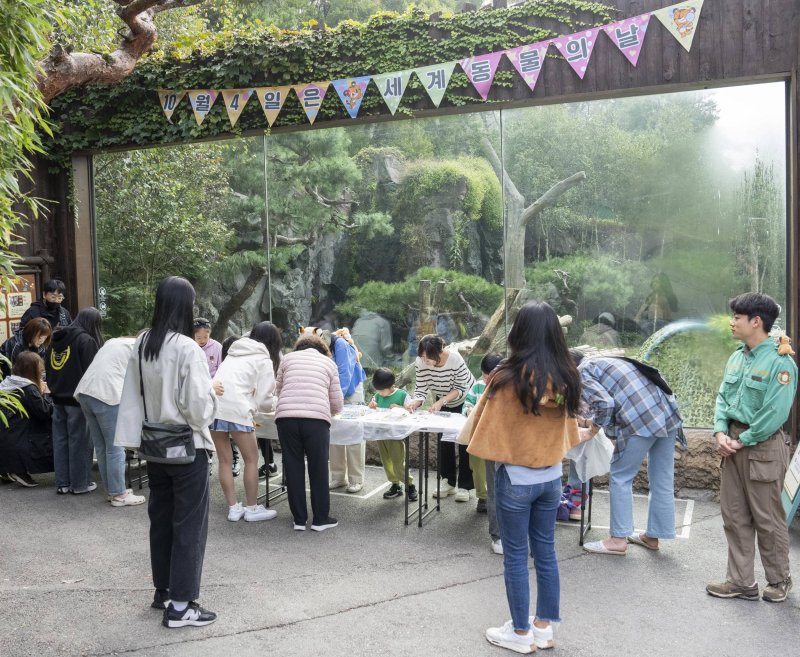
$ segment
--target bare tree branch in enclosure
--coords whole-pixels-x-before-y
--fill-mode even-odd
[[[37,84],[45,103],[72,88],[87,84],[113,84],[119,82],[131,74],[141,57],[152,49],[157,37],[157,30],[152,18],[158,13],[172,9],[186,7],[204,2],[204,0],[114,0],[119,6],[117,13],[128,28],[127,34],[120,31],[120,44],[111,54],[84,52],[70,52],[63,44],[55,44],[48,55],[40,62],[41,70],[38,76]]]

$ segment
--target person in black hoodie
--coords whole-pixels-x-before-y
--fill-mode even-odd
[[[39,484],[31,478],[31,474],[50,472],[53,470],[53,456],[50,432],[53,405],[44,382],[44,363],[37,353],[29,351],[20,354],[14,363],[12,374],[0,382],[0,390],[18,397],[27,416],[17,411],[5,412],[8,427],[0,425],[0,471],[21,485],[33,488]]]
[[[53,330],[68,326],[72,321],[69,311],[62,306],[67,286],[60,280],[52,279],[46,282],[43,287],[43,300],[33,302],[20,319],[20,331],[23,330],[28,321],[36,317],[43,317],[49,321]]]
[[[88,493],[96,488],[96,484],[90,478],[89,433],[84,415],[73,395],[78,384],[103,342],[100,331],[101,315],[97,309],[90,307],[81,310],[69,326],[55,331],[47,364],[47,380],[54,403],[52,432],[57,494],[77,494]]]

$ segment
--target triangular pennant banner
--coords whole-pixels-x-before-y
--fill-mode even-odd
[[[704,0],[694,0],[680,3],[652,12],[658,19],[688,52],[691,48],[695,32],[699,19]]]
[[[333,81],[332,84],[344,106],[352,119],[356,118],[367,87],[371,76],[363,76],[361,77],[347,78]]]
[[[434,104],[434,106],[438,108],[449,83],[452,73],[457,62],[454,61],[413,69]]]
[[[644,40],[651,14],[647,13],[603,26],[604,30],[609,37],[617,46],[634,67],[637,65],[638,60]]]
[[[158,90],[158,93],[161,107],[170,123],[171,121],[171,117],[174,111],[186,94],[186,92],[184,91]]]
[[[373,76],[373,80],[378,88],[391,114],[394,115],[404,94],[406,88],[412,72],[412,70],[401,71]]]
[[[277,118],[292,86],[286,86],[263,88],[255,88],[254,90],[259,98],[260,104],[270,127],[271,127]]]
[[[486,100],[494,78],[500,58],[502,57],[503,51],[499,51],[464,59],[458,62],[475,88],[484,101]]]
[[[594,46],[599,28],[584,31],[552,39],[552,43],[556,46],[561,54],[569,63],[580,78],[584,78]]]
[[[328,80],[323,82],[315,82],[302,85],[292,85],[294,89],[310,123],[313,124],[316,118],[330,83]]]
[[[253,92],[253,89],[226,89],[221,91],[230,122],[232,127],[234,127]]]
[[[186,92],[189,98],[197,124],[200,125],[210,111],[218,95],[218,91],[207,89],[205,90],[189,90]]]
[[[549,41],[545,41],[526,45],[507,50],[505,53],[520,75],[525,81],[532,92],[538,80],[544,61],[545,55],[549,45]]]

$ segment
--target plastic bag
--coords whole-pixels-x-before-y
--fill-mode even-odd
[[[592,439],[576,446],[567,453],[566,457],[573,461],[577,475],[582,482],[588,482],[591,478],[607,474],[610,470],[610,464],[614,449],[614,445],[601,428]]]

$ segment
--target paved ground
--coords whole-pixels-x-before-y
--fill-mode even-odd
[[[49,477],[38,477],[46,485],[31,490],[8,484],[0,485],[0,656],[109,655],[164,656],[249,655],[348,657],[418,655],[424,657],[499,657],[510,652],[489,645],[482,636],[486,626],[502,624],[509,616],[504,595],[501,558],[490,553],[486,517],[475,513],[474,503],[458,504],[450,497],[422,529],[402,526],[402,500],[382,500],[383,470],[369,467],[367,486],[362,496],[338,494],[331,501],[341,526],[325,533],[293,532],[286,502],[277,504],[278,519],[262,523],[230,523],[215,479],[201,602],[219,614],[218,622],[208,627],[169,630],[160,626],[160,614],[149,608],[152,592],[149,571],[146,506],[116,509],[107,504],[101,490],[85,496],[56,496]],[[579,549],[576,525],[558,525],[557,537],[562,579],[562,622],[554,653],[571,656],[642,656],[797,655],[800,642],[800,583],[785,604],[715,600],[704,593],[704,583],[724,577],[725,546],[717,503],[678,501],[678,539],[666,543],[659,554],[632,547],[625,558],[590,555]],[[596,494],[595,526],[608,525],[607,494]],[[793,565],[800,581],[800,527],[791,531]],[[646,500],[637,498],[637,524],[644,526]],[[589,538],[602,538],[607,530],[595,528]]]

